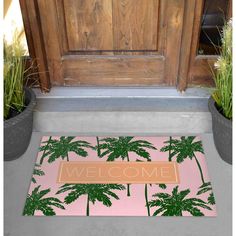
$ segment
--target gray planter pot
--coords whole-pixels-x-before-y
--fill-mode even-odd
[[[25,89],[25,93],[26,107],[23,112],[14,117],[4,121],[4,160],[7,161],[14,160],[20,157],[26,150],[29,144],[31,137],[32,133],[33,121],[33,110],[36,104],[36,98],[34,93],[32,89],[26,88]]]
[[[214,141],[217,150],[219,154],[223,160],[230,164],[232,164],[232,121],[229,120],[222,115],[216,108],[214,99],[211,96],[209,99],[208,106],[210,111],[212,115],[212,125]]]

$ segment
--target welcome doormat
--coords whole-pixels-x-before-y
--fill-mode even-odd
[[[60,216],[216,216],[216,208],[213,192],[209,178],[201,138],[193,136],[171,137],[91,137],[52,136],[43,137],[41,143],[23,213],[28,216],[51,216],[55,215]]]

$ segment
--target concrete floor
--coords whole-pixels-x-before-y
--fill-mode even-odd
[[[203,134],[202,137],[206,155],[209,173],[212,183],[217,205],[218,216],[213,218],[207,217],[198,218],[196,217],[106,217],[23,217],[22,213],[34,165],[41,136],[49,134],[48,133],[34,132],[28,150],[20,159],[10,162],[4,163],[5,171],[4,190],[5,200],[4,208],[5,220],[4,224],[5,228],[5,236],[73,236],[77,235],[84,236],[120,236],[118,235],[127,236],[140,235],[151,236],[155,235],[162,236],[232,236],[232,166],[222,161],[216,151],[213,141],[212,134]],[[50,135],[69,135],[65,133],[50,133]],[[72,135],[78,135],[78,133],[69,133]]]

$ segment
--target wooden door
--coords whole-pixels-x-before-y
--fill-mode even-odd
[[[41,81],[45,86],[49,87],[49,79],[51,85],[68,86],[124,86],[129,85],[136,86],[161,85],[176,86],[177,82],[183,23],[185,5],[187,1],[183,0],[34,0],[21,0],[21,5],[27,16],[24,17],[28,38],[33,43],[40,39],[42,40],[37,43],[38,51],[42,50],[40,55],[36,53],[36,59],[47,67],[49,74],[41,74]],[[37,22],[36,36],[32,33],[35,29],[32,23]]]

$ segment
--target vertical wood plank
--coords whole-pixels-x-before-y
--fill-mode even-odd
[[[193,31],[192,36],[193,34],[191,45],[190,59],[189,63],[188,82],[190,84],[192,84],[193,75],[195,72],[195,67],[197,54],[198,50],[201,27],[202,14],[204,6],[204,0],[196,0],[195,9],[195,13],[193,25]],[[206,74],[208,81],[209,79],[209,66],[207,63],[204,67],[204,63],[201,63],[201,65],[199,68],[199,74],[203,74],[202,75]]]
[[[59,33],[61,49],[61,52],[64,56],[64,54],[68,53],[69,49],[68,43],[68,39],[66,29],[65,15],[64,0],[55,0],[56,2],[56,9],[58,20],[58,27],[60,31]]]
[[[62,69],[62,60],[61,56],[62,56],[60,41],[59,35],[60,31],[59,32],[58,26],[56,10],[56,5],[54,0],[36,0],[39,11],[40,20],[42,27],[42,33],[43,33],[45,49],[47,57],[49,71],[50,77],[53,82],[54,86],[58,84],[63,85],[64,81]]]
[[[35,69],[34,72],[38,73],[39,81],[42,92],[47,92],[50,90],[51,86],[50,81],[46,56],[43,39],[42,31],[39,19],[37,8],[34,1],[30,0],[20,0],[20,4],[23,20],[29,51],[32,61],[37,67],[37,72]]]
[[[195,13],[193,27],[193,34],[191,48],[191,58],[190,62],[192,65],[195,60],[197,55],[199,43],[199,40],[201,29],[202,14],[204,6],[204,0],[197,0],[196,3],[195,9]]]
[[[64,6],[65,14],[66,26],[69,48],[69,50],[113,50],[112,20],[112,0],[64,0]]]
[[[228,21],[231,17],[232,19],[232,0],[229,0],[228,4],[227,17]]]
[[[167,19],[166,15],[167,3],[169,1],[164,0],[160,0],[159,3],[159,7],[158,12],[159,10],[158,31],[158,50],[161,55],[164,55],[166,45],[167,35]]]
[[[158,0],[148,0],[150,1],[142,0],[113,0],[113,22],[114,44],[114,50],[157,50],[157,41],[158,19]]]
[[[180,56],[179,67],[178,80],[178,84],[177,86],[178,90],[183,91],[187,88],[188,80],[188,75],[190,63],[191,52],[191,48],[193,33],[194,18],[195,12],[195,0],[190,0],[192,1],[186,1],[185,6],[184,15],[184,19],[182,37],[181,47]]]
[[[185,0],[168,0],[167,3],[166,11],[167,23],[166,42],[165,53],[166,60],[165,61],[165,77],[166,83],[170,85],[171,86],[176,86],[177,84],[178,69],[179,67],[180,49],[182,32],[183,22],[184,10]]]

